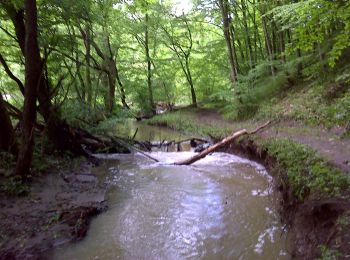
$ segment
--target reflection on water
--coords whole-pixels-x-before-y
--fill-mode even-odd
[[[129,119],[124,121],[117,125],[116,131],[114,134],[121,136],[129,137],[133,137],[137,130],[136,138],[134,139],[141,141],[160,141],[167,140],[172,141],[170,140],[178,141],[186,139],[192,137],[171,129],[163,127],[159,127],[148,125],[144,123]]]
[[[192,156],[192,152],[176,153],[151,153],[163,163],[155,163],[137,154],[109,156],[109,160],[96,171],[108,172],[107,182],[113,185],[108,195],[109,210],[96,218],[92,223],[87,237],[81,242],[54,251],[54,259],[289,259],[286,248],[286,238],[282,231],[270,195],[270,180],[262,166],[229,154],[216,153],[207,157],[191,166],[174,166],[169,163]]]

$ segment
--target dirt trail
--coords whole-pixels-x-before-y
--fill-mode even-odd
[[[294,121],[281,121],[261,132],[259,135],[264,138],[287,138],[299,143],[307,145],[315,150],[323,157],[333,165],[341,169],[342,171],[350,173],[350,138],[341,138],[345,131],[345,129],[340,127],[334,127],[333,129],[329,130],[319,127],[310,127]],[[216,127],[221,126],[226,128],[230,128],[234,131],[244,128],[251,130],[264,123],[262,121],[254,122],[248,121],[237,123],[223,119],[220,114],[213,110],[205,109],[198,109],[194,115],[195,115],[199,124],[207,125],[211,125]]]

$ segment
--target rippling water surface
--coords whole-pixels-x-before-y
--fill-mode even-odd
[[[81,242],[56,250],[54,254],[54,259],[289,259],[286,236],[282,231],[270,192],[271,181],[264,168],[257,164],[229,154],[215,153],[191,166],[174,166],[169,163],[194,155],[190,152],[172,153],[151,153],[162,162],[157,164],[138,154],[109,156],[104,165],[96,169],[97,173],[107,172],[107,182],[111,184],[111,189],[108,195],[109,210],[95,218],[92,222],[87,237]]]

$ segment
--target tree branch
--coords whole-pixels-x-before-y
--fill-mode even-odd
[[[12,73],[5,60],[1,54],[0,52],[0,62],[3,66],[5,70],[5,71],[10,78],[17,83],[22,94],[24,95],[24,86],[22,82]]]

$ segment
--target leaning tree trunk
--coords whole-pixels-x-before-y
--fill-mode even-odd
[[[1,124],[0,131],[0,150],[6,151],[10,152],[16,156],[17,156],[18,152],[18,148],[15,139],[14,130],[9,116],[5,105],[2,96],[1,92],[0,95],[0,120]]]
[[[15,170],[15,174],[24,178],[28,175],[31,165],[33,153],[34,139],[34,132],[36,117],[36,107],[37,91],[42,72],[42,65],[37,38],[37,13],[36,0],[25,0],[25,7],[26,16],[25,23],[26,32],[25,47],[25,83],[24,108],[22,122],[22,141],[19,153]]]
[[[123,107],[129,110],[130,110],[130,108],[127,103],[126,101],[126,97],[125,90],[124,86],[121,80],[119,75],[119,71],[117,66],[117,62],[115,59],[115,71],[118,84],[120,89],[121,101],[123,105]]]
[[[192,105],[193,107],[197,107],[197,102],[196,93],[194,87],[193,79],[192,78],[191,71],[189,65],[189,56],[190,55],[186,56],[185,63],[187,74],[186,72],[188,82],[190,86],[191,95]]]

